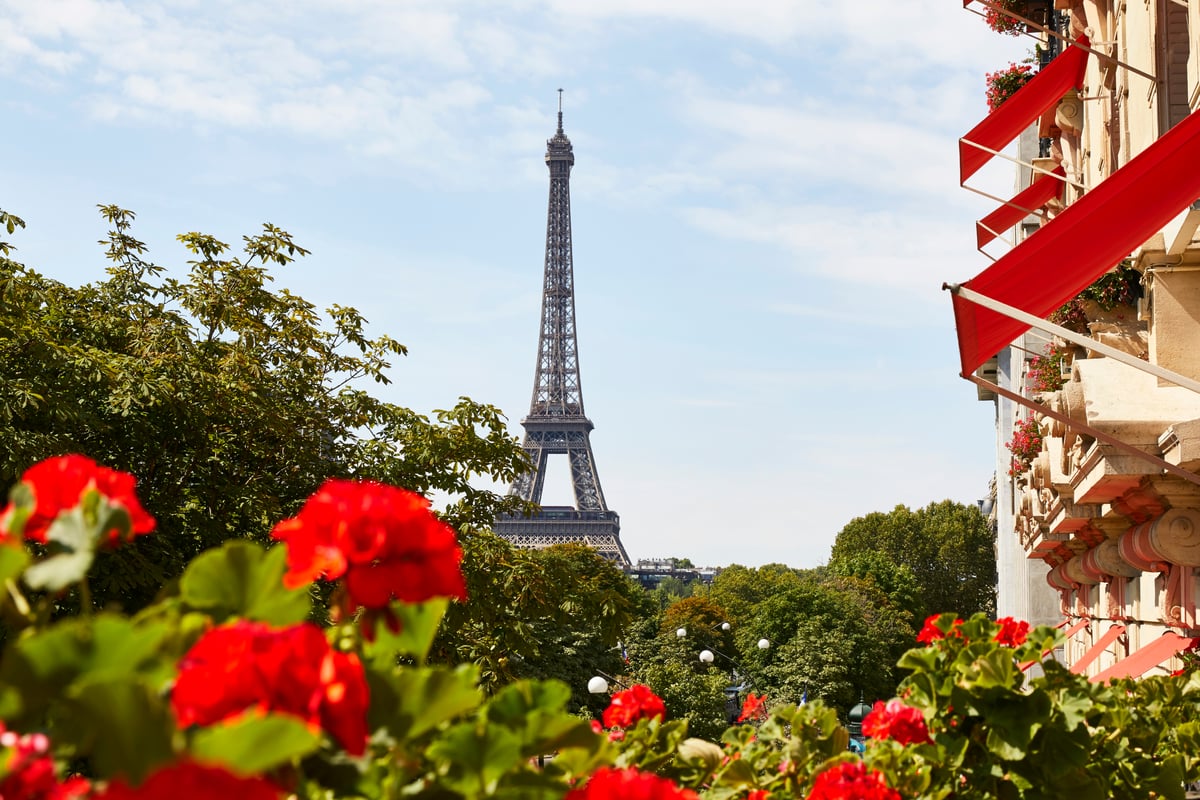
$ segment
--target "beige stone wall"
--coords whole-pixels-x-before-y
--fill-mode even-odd
[[[1062,615],[1073,621],[1091,621],[1071,636],[1063,652],[1068,664],[1083,658],[1113,625],[1125,628],[1084,671],[1092,676],[1170,632],[1200,637],[1200,486],[1154,463],[1047,416],[1043,421],[1044,450],[1028,471],[1015,479],[1014,492],[1020,503],[1013,530],[1029,555],[1050,565],[1047,581],[1060,595]],[[1079,126],[1057,125],[1051,130],[1069,175],[1092,189],[1135,157],[1200,104],[1200,0],[1067,0],[1073,34],[1087,33],[1097,50],[1158,79],[1151,79],[1096,57],[1089,60],[1083,93]],[[1082,348],[1075,348],[1072,375],[1063,389],[1039,397],[1044,406],[1193,474],[1200,474],[1200,395]],[[1200,381],[1200,202],[1130,256],[1143,277],[1144,297],[1137,307],[1123,308],[1116,319],[1089,319],[1089,335],[1177,373]],[[1179,659],[1168,659],[1149,674],[1177,668]]]

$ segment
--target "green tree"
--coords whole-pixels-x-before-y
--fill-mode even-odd
[[[734,682],[730,660],[740,663],[733,632],[722,628],[726,618],[724,610],[708,598],[690,597],[675,602],[665,610],[644,616],[631,627],[628,643],[629,662],[622,677],[626,683],[643,683],[651,687],[665,701],[669,719],[687,719],[689,735],[714,738],[726,726],[726,691]],[[698,656],[704,648],[722,654],[711,663],[702,662]],[[676,634],[681,627],[686,633],[681,637]]]
[[[623,669],[620,641],[645,604],[645,592],[612,563],[588,547],[576,544],[558,545],[542,550],[520,550],[486,529],[464,533],[462,567],[468,590],[469,603],[451,605],[436,638],[431,657],[439,663],[474,663],[480,670],[482,687],[490,693],[519,678],[560,679],[572,689],[571,709],[598,715],[607,701],[592,697],[586,691],[588,679],[600,672],[615,674]]]
[[[729,621],[740,628],[752,617],[756,606],[770,597],[801,585],[802,579],[797,571],[782,564],[769,564],[755,569],[736,564],[723,569],[714,579],[706,594],[711,599],[728,612]]]
[[[270,268],[282,268],[307,252],[284,231],[268,223],[258,235],[243,237],[240,255],[212,236],[191,232],[178,237],[192,255],[185,277],[172,277],[147,259],[146,246],[131,235],[132,213],[110,205],[100,209],[111,227],[103,244],[110,262],[105,280],[74,288],[50,279],[9,258],[11,245],[0,246],[0,371],[6,385],[0,403],[0,483],[13,486],[25,468],[44,457],[74,451],[138,476],[140,497],[158,521],[158,534],[104,557],[92,580],[98,598],[140,607],[195,554],[232,536],[265,540],[273,523],[292,514],[327,476],[372,478],[425,494],[437,492],[449,498],[444,516],[455,525],[488,524],[501,510],[515,510],[520,501],[472,486],[471,480],[482,474],[503,485],[528,463],[498,409],[463,398],[431,418],[373,397],[367,389],[388,382],[389,361],[406,350],[387,335],[369,337],[363,317],[352,308],[334,305],[322,316],[310,303],[284,289],[272,290]],[[10,233],[24,223],[0,211],[0,224]]]
[[[902,505],[887,513],[876,512],[850,521],[838,535],[832,548],[831,561],[837,562],[872,553],[887,557],[892,563],[909,568],[918,583],[922,605],[919,617],[951,610],[964,618],[976,612],[994,615],[996,595],[995,537],[987,521],[975,506],[946,500],[931,504],[914,512]]]
[[[768,581],[778,579],[772,592],[742,591],[743,597],[754,593],[762,598],[750,606],[734,629],[735,654],[757,692],[766,692],[773,703],[797,703],[805,699],[819,699],[839,709],[843,716],[858,700],[890,697],[901,677],[895,666],[899,655],[912,645],[914,637],[910,612],[897,607],[873,580],[851,576],[843,577],[823,568],[800,571],[766,570]],[[734,578],[743,591],[751,588],[751,571],[743,571]],[[766,639],[770,646],[761,650],[759,640]]]
[[[877,551],[869,551],[831,560],[827,569],[832,575],[869,581],[878,587],[887,597],[889,602],[897,609],[908,613],[912,620],[917,620],[925,606],[921,598],[921,588],[911,569],[906,565],[897,563]]]

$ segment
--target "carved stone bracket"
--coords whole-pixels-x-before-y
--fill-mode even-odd
[[[1155,520],[1131,527],[1118,541],[1119,556],[1127,563],[1144,571],[1162,573],[1166,581],[1161,612],[1163,621],[1169,625],[1188,628],[1195,627],[1195,568],[1200,566],[1200,511],[1189,509],[1171,509]]]

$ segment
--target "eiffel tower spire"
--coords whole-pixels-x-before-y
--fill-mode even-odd
[[[541,323],[533,390],[529,414],[521,421],[525,431],[523,446],[535,469],[515,480],[510,493],[540,505],[549,455],[567,455],[576,505],[572,507],[545,507],[533,517],[504,516],[496,522],[495,531],[518,546],[538,548],[566,542],[584,543],[623,566],[630,563],[619,537],[619,516],[607,508],[597,473],[589,436],[594,426],[584,413],[576,335],[569,179],[574,160],[572,144],[563,129],[562,93],[559,89],[558,129],[548,141],[545,158],[550,175]]]

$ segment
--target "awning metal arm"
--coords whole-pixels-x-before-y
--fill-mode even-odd
[[[1073,343],[1171,383],[1200,394],[1200,381],[1188,377],[1141,359],[1091,338],[1054,324],[1024,311],[991,298],[958,284],[947,284],[944,288],[948,289],[952,294],[1042,331],[1053,334]]]
[[[1057,174],[1052,171],[1008,155],[1002,152],[962,137],[959,141],[964,144],[983,151],[994,157],[1002,158],[1015,164],[1029,169],[1034,172],[1046,175],[1082,190],[1087,190],[1086,185]],[[991,198],[993,196],[969,186],[964,182],[959,185],[966,189]],[[1003,202],[1000,198],[992,198]]]
[[[1139,449],[1107,433],[1073,419],[1065,414],[1038,403],[1020,394],[1004,388],[974,374],[961,376],[967,380],[1034,411],[1063,423],[1068,429],[1084,433],[1124,452],[1154,464],[1169,473],[1200,487],[1200,475],[1192,473],[1153,454]]]

